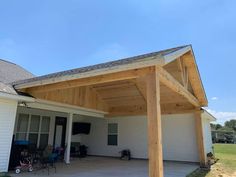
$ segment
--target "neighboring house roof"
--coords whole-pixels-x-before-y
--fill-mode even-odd
[[[10,83],[18,81],[18,80],[27,79],[34,77],[34,75],[26,70],[20,66],[10,62],[0,59],[0,92],[9,93],[9,94],[13,94],[17,95],[17,93],[14,89]]]
[[[0,83],[0,92],[9,93],[9,94],[13,94],[17,95],[17,93],[11,85],[5,84],[1,82]]]
[[[20,80],[27,79],[34,77],[35,77],[34,75],[20,66],[16,64],[0,59],[0,82],[2,82],[6,84],[9,83],[15,82]]]

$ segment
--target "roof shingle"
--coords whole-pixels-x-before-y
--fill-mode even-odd
[[[64,76],[66,76],[83,73],[95,70],[109,68],[116,66],[120,66],[128,64],[136,63],[141,61],[145,61],[146,58],[151,57],[158,56],[162,56],[167,55],[183,48],[188,47],[186,46],[181,46],[179,47],[173,48],[156,52],[140,55],[123,59],[113,61],[99,64],[94,65],[85,67],[68,70],[45,75],[28,79],[18,81],[11,83],[14,85],[19,85],[32,82],[40,81],[48,79],[56,78]]]
[[[34,75],[18,65],[15,64],[4,60],[0,59],[0,92],[3,92],[13,94],[17,94],[17,93],[14,89],[10,83],[15,82],[19,80],[28,79],[34,77]]]

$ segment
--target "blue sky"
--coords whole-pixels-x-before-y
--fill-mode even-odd
[[[58,71],[79,67],[159,50],[187,44],[192,44],[208,98],[210,111],[219,118],[220,123],[230,118],[236,118],[236,108],[235,99],[236,83],[235,74],[236,58],[235,54],[236,48],[236,1],[224,0],[226,1],[212,0],[201,1],[183,0],[149,0],[145,1],[137,0],[124,0],[114,1],[108,0],[90,1],[74,0],[60,1],[52,0],[48,1],[44,0],[37,1],[27,0],[9,0],[0,2],[0,58],[8,60],[18,64],[22,66],[36,75],[41,75]]]

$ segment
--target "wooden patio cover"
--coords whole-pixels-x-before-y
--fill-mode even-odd
[[[200,165],[204,165],[206,161],[203,145],[203,139],[202,126],[200,112],[202,106],[207,106],[207,101],[196,63],[191,46],[183,46],[171,51],[163,51],[149,55],[143,55],[138,57],[138,62],[125,63],[125,64],[99,68],[95,70],[87,71],[85,73],[65,74],[61,73],[58,77],[51,76],[15,83],[15,88],[19,91],[27,93],[38,99],[48,100],[80,107],[103,111],[106,117],[138,115],[147,115],[148,126],[149,172],[149,177],[163,177],[163,171],[162,143],[161,126],[161,115],[165,114],[188,113],[195,113],[196,117],[196,129],[199,153]]]

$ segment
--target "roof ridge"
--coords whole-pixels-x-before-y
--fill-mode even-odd
[[[19,65],[10,61],[3,59],[0,58],[0,62],[1,61],[11,64],[19,66]]]

